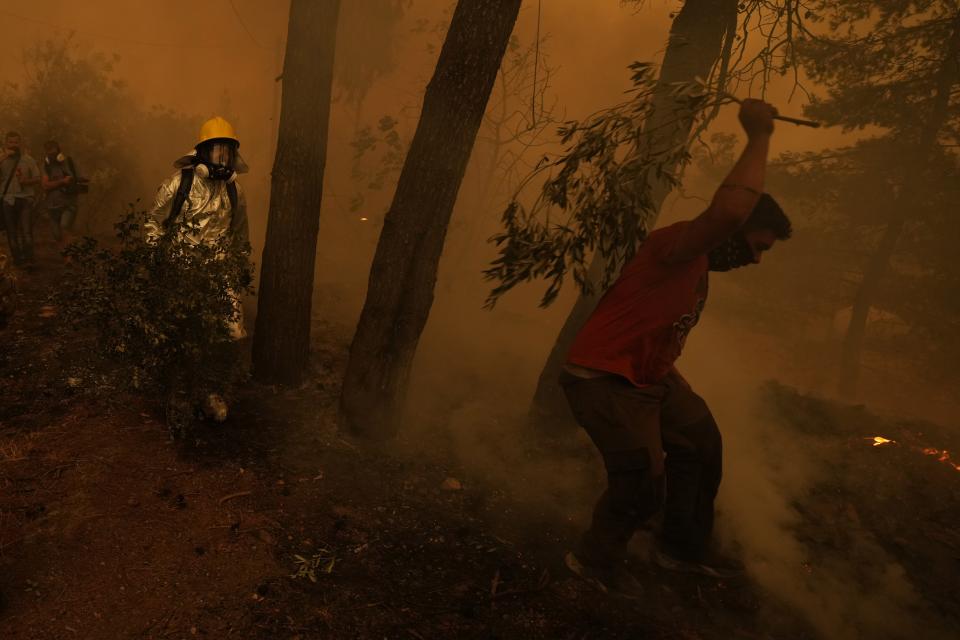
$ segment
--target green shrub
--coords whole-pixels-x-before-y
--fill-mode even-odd
[[[131,208],[116,226],[117,245],[103,247],[93,238],[84,238],[70,245],[65,252],[71,264],[56,299],[68,324],[95,336],[95,358],[107,364],[113,388],[142,394],[162,400],[171,428],[182,428],[183,416],[172,415],[195,406],[209,391],[223,391],[238,379],[240,365],[228,325],[240,317],[233,299],[251,291],[252,273],[249,245],[239,246],[226,241],[213,245],[190,246],[178,240],[181,233],[190,231],[188,224],[173,225],[168,233],[156,243],[144,243],[141,233],[142,214]]]

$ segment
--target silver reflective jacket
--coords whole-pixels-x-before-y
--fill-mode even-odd
[[[189,195],[185,200],[181,210],[170,222],[186,221],[194,228],[179,232],[183,242],[195,245],[215,243],[230,232],[232,223],[234,227],[232,241],[239,243],[248,242],[248,221],[244,192],[237,182],[237,212],[232,212],[225,181],[194,175]],[[144,223],[144,237],[147,242],[155,241],[163,232],[164,224],[170,214],[169,209],[180,184],[181,172],[177,171],[162,183],[158,190],[153,208],[147,214]]]
[[[230,240],[236,243],[245,243],[249,240],[246,200],[239,183],[237,183],[237,211],[232,213],[230,201],[224,181],[194,175],[189,195],[185,200],[180,212],[171,222],[184,221],[191,223],[191,228],[178,231],[183,242],[193,245],[214,244],[230,233],[233,223],[233,236]],[[158,190],[153,208],[147,213],[143,226],[144,241],[155,242],[164,232],[164,224],[170,213],[170,207],[181,182],[181,171],[177,172],[163,182]],[[240,339],[246,336],[241,302],[237,294],[231,294],[238,317],[227,322],[232,339]]]

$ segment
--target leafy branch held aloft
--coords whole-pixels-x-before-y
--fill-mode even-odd
[[[648,224],[657,215],[651,192],[653,183],[677,184],[678,177],[672,168],[683,166],[690,159],[686,143],[664,148],[653,143],[659,127],[670,126],[673,121],[660,123],[657,127],[645,127],[652,110],[657,82],[656,69],[650,62],[636,62],[631,65],[633,85],[629,100],[594,114],[583,121],[569,121],[558,130],[565,151],[554,157],[545,156],[519,187],[502,214],[503,230],[490,239],[499,249],[499,255],[483,275],[496,283],[485,304],[490,309],[502,295],[520,283],[543,278],[549,283],[540,305],[544,307],[554,302],[568,274],[586,295],[592,293],[593,284],[588,276],[587,258],[598,250],[605,265],[600,287],[609,286],[618,269],[644,239]],[[715,104],[702,82],[674,84],[670,89],[677,106],[676,118],[699,114]],[[522,201],[525,187],[545,173],[549,174],[529,208]]]

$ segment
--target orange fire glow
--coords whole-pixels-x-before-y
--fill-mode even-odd
[[[959,472],[960,470],[960,465],[956,464],[950,458],[950,453],[946,450],[940,450],[928,447],[921,450],[925,455],[936,456],[938,461],[949,465]]]
[[[931,447],[926,447],[922,448],[917,448],[925,455],[932,456],[936,456],[938,461],[946,464],[960,472],[960,464],[955,463],[950,457],[950,453],[946,450],[941,450]],[[897,444],[896,441],[880,436],[874,436],[873,438],[864,438],[872,443],[873,447],[889,444]]]

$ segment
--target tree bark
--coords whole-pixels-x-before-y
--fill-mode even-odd
[[[910,213],[915,208],[914,204],[923,192],[922,180],[937,146],[937,136],[949,118],[950,95],[956,85],[960,84],[960,12],[953,20],[953,30],[942,62],[936,77],[930,112],[917,136],[916,155],[906,163],[907,173],[903,188],[893,202],[892,211],[876,251],[869,260],[851,310],[851,316],[842,346],[838,394],[849,401],[857,399],[860,374],[860,367],[869,311],[885,276]]]
[[[655,94],[653,113],[644,125],[654,151],[665,150],[685,143],[691,132],[694,117],[669,94],[672,83],[693,81],[697,77],[706,78],[721,55],[725,40],[736,28],[737,0],[687,0],[672,24]],[[596,306],[601,294],[599,284],[604,268],[601,257],[595,255],[589,267],[590,280],[594,285],[595,295],[580,295],[566,319],[540,375],[529,415],[531,424],[543,433],[557,434],[574,429],[576,425],[557,380],[573,340]],[[658,209],[672,188],[667,181],[662,180],[652,186],[652,201]],[[680,167],[664,167],[670,174]],[[649,222],[651,227],[655,224],[655,218]]]
[[[328,134],[336,29],[340,0],[292,0],[283,70],[283,90],[277,147],[272,175],[269,214],[263,253],[256,323],[253,344],[253,372],[258,381],[274,384],[296,385],[302,382],[308,368],[312,293]]]
[[[434,74],[426,90],[421,116],[398,182],[394,198],[385,220],[370,274],[366,299],[351,347],[341,399],[341,427],[357,435],[383,440],[396,434],[399,428],[411,365],[432,304],[438,265],[450,217],[493,85],[518,14],[521,0],[461,0],[456,7]]]
[[[842,343],[840,380],[838,390],[841,397],[851,400],[856,399],[859,380],[861,355],[866,333],[866,326],[873,300],[876,296],[895,250],[905,223],[905,217],[897,216],[885,228],[876,252],[871,257],[856,295],[851,310],[851,317]]]

